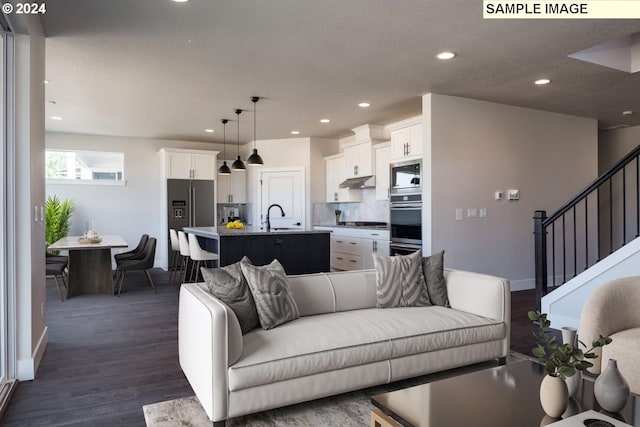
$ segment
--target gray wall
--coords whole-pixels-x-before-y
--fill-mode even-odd
[[[597,122],[594,120],[487,102],[428,93],[423,100],[424,114],[431,114],[425,121],[431,127],[425,131],[425,143],[430,144],[431,168],[430,173],[431,211],[431,252],[445,249],[445,264],[450,267],[504,276],[512,281],[512,289],[532,288],[534,283],[533,242],[533,212],[540,209],[552,213],[597,176]],[[520,189],[520,201],[494,200],[494,191],[505,191],[510,188]],[[487,208],[488,218],[467,218],[467,208]],[[455,220],[455,208],[462,208],[465,215],[462,221]]]
[[[599,173],[603,173],[612,167],[618,161],[640,144],[640,125],[633,127],[611,130],[599,131],[598,154],[598,159]]]

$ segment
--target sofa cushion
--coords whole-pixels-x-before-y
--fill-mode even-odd
[[[444,265],[443,267],[444,250],[430,256],[422,258],[422,268],[425,279],[430,301],[433,305],[437,305],[446,307],[450,307],[447,291],[446,282],[444,276]]]
[[[377,307],[381,308],[396,307],[421,306],[427,306],[431,305],[428,294],[421,263],[421,251],[419,250],[411,254],[402,256],[400,255],[387,257],[383,256],[373,255],[374,265],[376,269],[376,285]]]
[[[313,374],[425,352],[475,343],[501,339],[507,331],[503,323],[455,310],[435,306],[380,309],[366,309],[304,317],[268,331],[257,329],[244,336],[243,353],[239,360],[229,368],[229,389],[233,391]]]
[[[243,334],[260,326],[260,324],[254,300],[246,280],[241,270],[240,261],[230,265],[218,268],[208,268],[202,267],[201,271],[207,286],[208,291],[229,306],[236,316],[239,322]]]
[[[296,303],[289,287],[286,274],[283,267],[277,260],[273,260],[270,264],[263,266],[253,266],[246,257],[241,260],[242,272],[246,278],[255,301],[259,319],[263,329],[270,329],[300,317]]]

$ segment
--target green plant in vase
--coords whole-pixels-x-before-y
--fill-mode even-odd
[[[594,359],[599,356],[593,350],[611,343],[613,339],[601,335],[592,342],[590,349],[584,351],[571,343],[558,344],[555,336],[547,331],[551,324],[546,314],[539,311],[528,311],[528,318],[534,322],[539,322],[540,332],[533,333],[539,343],[532,349],[532,353],[545,368],[547,375],[543,378],[540,388],[540,400],[545,413],[552,418],[559,418],[567,408],[569,401],[569,394],[566,379],[575,375],[577,371],[584,371],[594,365],[587,359]],[[578,341],[582,346],[587,347],[583,342]]]
[[[70,227],[70,219],[75,207],[72,199],[67,199],[62,201],[55,195],[48,197],[45,203],[45,238],[47,247],[58,240],[68,235]],[[57,254],[59,251],[49,252]]]
[[[574,375],[577,370],[584,371],[594,365],[586,359],[594,359],[599,356],[593,351],[597,348],[602,347],[612,342],[611,337],[605,337],[601,335],[591,343],[591,348],[585,352],[578,347],[570,343],[558,344],[556,336],[546,331],[550,327],[551,323],[548,319],[546,313],[542,313],[538,311],[529,311],[528,314],[529,319],[535,322],[539,322],[540,328],[540,332],[534,334],[538,342],[537,346],[532,349],[532,354],[537,358],[540,363],[545,365],[546,372],[550,375],[555,376],[559,376],[565,379]],[[582,341],[578,341],[582,346],[587,347]]]

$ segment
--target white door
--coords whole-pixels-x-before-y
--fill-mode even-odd
[[[284,212],[284,217],[278,207],[272,207],[269,213],[271,228],[305,228],[304,189],[304,170],[296,169],[298,170],[262,171],[260,175],[261,193],[261,221],[266,221],[267,211],[272,204],[279,204]]]

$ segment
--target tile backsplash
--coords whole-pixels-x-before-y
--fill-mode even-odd
[[[375,200],[375,189],[362,189],[362,202],[338,203],[315,203],[313,207],[313,225],[334,225],[336,220],[335,210],[342,210],[340,221],[368,221],[389,222],[389,204],[388,200]]]

